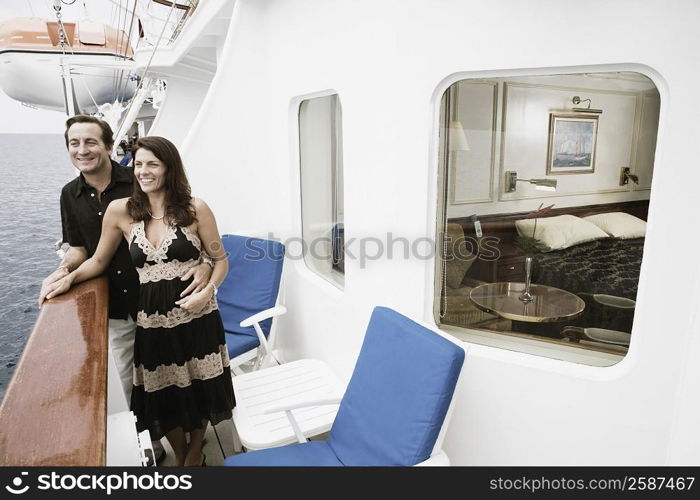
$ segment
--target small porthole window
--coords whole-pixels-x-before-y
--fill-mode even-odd
[[[338,286],[344,286],[345,261],[344,238],[345,240],[342,146],[341,107],[339,97],[334,94],[302,100],[299,109],[299,143],[301,191],[302,233],[304,248],[304,259],[307,266],[320,276]]]

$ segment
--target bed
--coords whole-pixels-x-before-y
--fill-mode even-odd
[[[576,245],[566,249],[533,255],[533,282],[563,289],[576,293],[604,294],[636,300],[638,281],[641,264],[644,241],[644,237],[632,239],[606,238]]]
[[[627,234],[611,234],[601,231],[601,236],[590,236],[591,240],[572,244],[568,242],[561,248],[548,249],[544,251],[527,251],[533,258],[532,282],[566,290],[579,296],[587,303],[583,315],[565,325],[557,324],[544,325],[515,322],[510,326],[513,331],[559,338],[564,326],[574,325],[631,332],[634,307],[613,307],[593,298],[601,296],[621,298],[620,302],[630,304],[636,299],[644,242],[643,231],[633,231]],[[519,245],[519,230],[529,235],[534,219],[531,212],[516,213],[478,216],[483,236],[477,237],[473,218],[450,219],[450,225],[459,224],[467,238],[478,242],[479,256],[465,274],[463,283],[486,282],[525,282],[524,261],[526,253]],[[637,219],[645,228],[649,201],[628,202],[553,209],[537,218],[538,239],[542,227],[562,216],[571,217],[562,227],[569,231],[573,220],[599,223],[613,213]],[[531,224],[525,228],[522,224]]]

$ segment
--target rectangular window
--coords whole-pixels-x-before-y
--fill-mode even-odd
[[[566,359],[594,360],[590,364],[612,364],[624,357],[632,340],[633,324],[646,229],[659,116],[659,94],[651,79],[631,71],[530,76],[461,80],[448,87],[441,101],[439,233],[443,249],[437,272],[434,314],[442,329],[478,334],[470,340]]]
[[[309,268],[326,279],[339,286],[344,285],[344,229],[341,109],[339,98],[336,94],[303,100],[299,109],[299,139],[302,219],[302,233],[304,244],[304,260]]]

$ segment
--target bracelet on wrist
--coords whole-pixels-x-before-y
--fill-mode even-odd
[[[217,296],[218,292],[218,289],[216,285],[213,281],[210,281],[207,286],[211,286],[212,287],[214,291],[213,296]]]
[[[70,268],[66,265],[60,265],[56,270],[65,269],[66,273],[69,274],[71,273]]]
[[[211,257],[212,262],[216,262],[224,260],[228,258],[229,254],[227,251],[223,256],[217,257]]]

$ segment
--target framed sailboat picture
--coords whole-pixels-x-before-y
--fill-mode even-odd
[[[593,173],[595,166],[596,144],[598,125],[598,115],[565,114],[555,113],[550,113],[549,135],[547,165],[547,174],[572,174]]]

